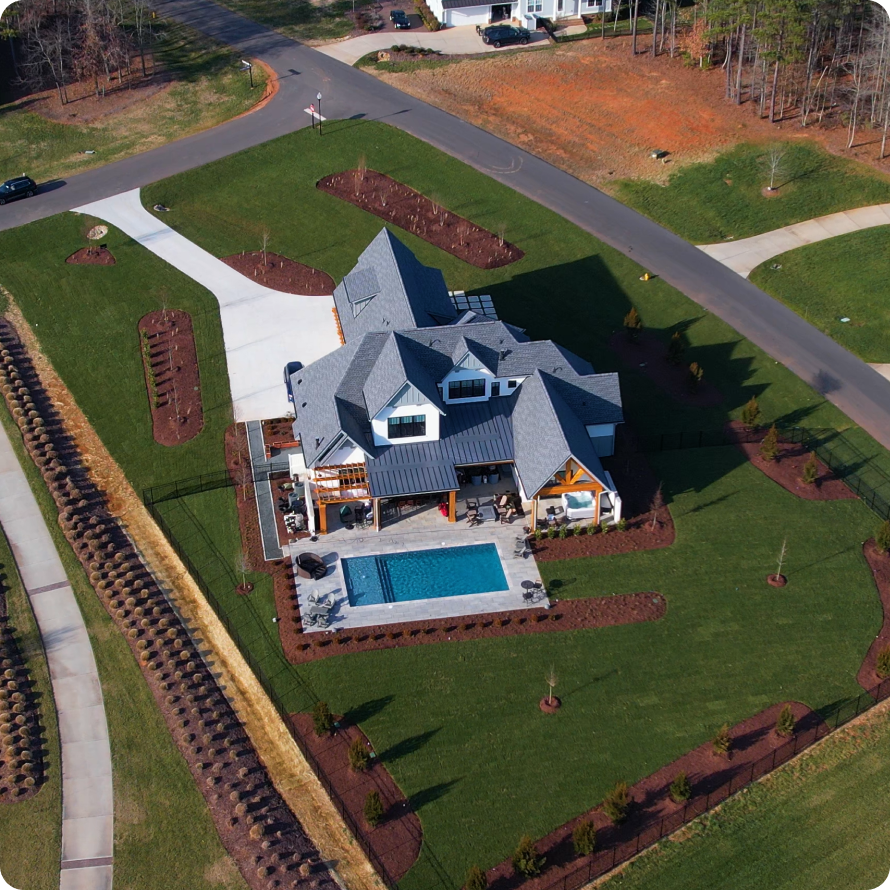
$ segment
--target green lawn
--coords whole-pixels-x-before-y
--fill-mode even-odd
[[[67,123],[57,123],[27,109],[27,99],[22,103],[0,104],[0,179],[25,171],[40,182],[63,177],[125,157],[219,124],[249,109],[262,96],[266,73],[258,65],[254,69],[255,88],[251,90],[247,74],[238,70],[240,55],[183,24],[164,22],[157,26],[158,41],[154,48],[158,67],[173,76],[174,83],[163,95],[149,98],[92,124],[80,124],[74,117]],[[77,113],[80,105],[75,101],[68,106],[72,115]],[[87,150],[96,151],[93,155],[83,154]]]
[[[354,29],[350,12],[371,4],[371,0],[356,0],[355,4],[350,0],[330,0],[326,2],[313,2],[309,0],[222,0],[222,5],[252,20],[275,30],[293,39],[305,41],[320,41],[345,37]]]
[[[876,363],[890,362],[890,308],[887,304],[887,258],[890,254],[890,228],[880,227],[836,237],[785,253],[756,268],[749,276],[752,282],[783,302],[829,336],[866,361]],[[777,271],[771,268],[774,264],[782,266]],[[845,323],[839,320],[844,317],[851,319]]]
[[[671,177],[667,187],[646,181],[628,180],[618,183],[614,193],[617,198],[695,243],[713,243],[744,238],[829,213],[890,201],[890,178],[855,162],[838,158],[807,142],[781,143],[783,171],[776,178],[779,196],[767,198],[760,191],[769,184],[769,173],[764,170],[764,158],[771,148],[766,145],[741,145],[709,162],[686,166]]]
[[[821,709],[856,695],[855,673],[880,621],[879,602],[859,548],[876,521],[858,502],[800,502],[743,463],[733,448],[660,455],[652,461],[671,498],[679,536],[671,550],[547,565],[542,572],[561,596],[587,596],[657,588],[669,599],[668,616],[656,624],[406,649],[329,659],[296,671],[285,665],[273,629],[271,592],[265,584],[247,599],[234,596],[231,571],[238,545],[231,489],[161,505],[164,515],[199,566],[256,660],[291,707],[305,706],[298,682],[307,679],[334,709],[357,717],[420,813],[428,848],[403,885],[408,890],[433,887],[430,849],[458,884],[471,861],[490,866],[508,854],[523,831],[539,836],[595,803],[618,778],[634,781],[708,738],[723,721],[735,722],[782,698],[798,698]],[[306,130],[152,186],[142,197],[174,208],[163,220],[218,256],[258,247],[263,228],[272,232],[271,249],[341,278],[383,224],[363,211],[314,189],[317,178],[366,160],[369,167],[388,173],[493,231],[505,223],[508,238],[527,251],[521,262],[498,270],[478,270],[407,234],[397,232],[423,262],[443,269],[449,288],[492,294],[501,317],[588,357],[599,370],[620,370],[627,415],[642,432],[718,427],[756,393],[767,417],[814,427],[849,427],[849,421],[796,377],[662,281],[639,282],[640,267],[559,217],[419,141],[379,123],[331,122],[322,138]],[[119,263],[114,269],[64,266],[64,257],[79,245],[77,219],[58,217],[0,235],[0,282],[13,292],[64,379],[136,487],[222,467],[222,431],[229,418],[219,322],[211,296],[113,230],[107,240]],[[153,443],[135,332],[138,317],[159,305],[159,287],[168,289],[172,305],[195,313],[208,428],[190,444],[167,450]],[[682,326],[694,358],[726,398],[720,407],[702,411],[673,403],[642,373],[620,367],[606,342],[632,304],[664,341]],[[561,677],[558,691],[567,704],[555,720],[541,716],[535,705],[551,662]],[[763,583],[786,536],[790,585],[778,593]],[[887,454],[858,429],[847,435],[868,455],[887,463]]]
[[[844,729],[804,756],[725,804],[717,814],[699,821],[681,843],[666,841],[603,885],[612,890],[688,890],[692,888],[719,887],[723,890],[750,890],[755,887],[768,887],[774,890],[872,890],[886,881],[890,867],[890,799],[885,792],[890,780],[890,763],[885,755],[890,743],[890,719],[886,710],[879,716],[866,718],[866,722]]]
[[[24,890],[57,890],[59,885],[61,834],[61,767],[57,720],[49,674],[40,636],[32,610],[20,579],[5,535],[0,530],[0,571],[6,595],[10,623],[16,630],[16,638],[26,662],[39,699],[41,721],[43,728],[46,774],[46,781],[36,796],[28,800],[0,806],[0,873],[9,885]]]

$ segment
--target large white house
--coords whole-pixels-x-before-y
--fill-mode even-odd
[[[492,23],[513,21],[533,30],[535,26],[534,18],[543,17],[555,22],[563,19],[577,19],[583,14],[594,14],[612,11],[612,0],[519,0],[509,3],[490,3],[482,4],[477,0],[428,0],[428,5],[443,26],[480,25],[484,26]]]

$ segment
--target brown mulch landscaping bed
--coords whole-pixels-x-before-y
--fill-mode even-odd
[[[176,745],[205,800],[223,845],[233,858],[251,890],[285,886],[333,890],[337,885],[302,827],[275,788],[240,721],[174,609],[107,504],[105,492],[99,490],[10,322],[0,320],[0,382],[6,402],[22,433],[24,444],[42,475],[59,511],[59,524],[108,614],[127,642]]]
[[[101,247],[86,247],[80,249],[68,257],[65,262],[68,264],[91,265],[112,266],[117,263],[113,255],[107,248]]]
[[[203,427],[203,413],[198,362],[190,315],[182,310],[168,309],[149,313],[140,320],[138,326],[145,379],[152,419],[153,435],[155,441],[164,446],[174,446],[188,441],[197,436]]]
[[[290,721],[356,823],[365,825],[367,838],[376,854],[394,879],[399,880],[409,871],[419,855],[422,839],[422,829],[420,821],[402,792],[379,757],[372,758],[370,768],[363,772],[356,772],[349,767],[348,750],[354,740],[359,739],[371,752],[372,746],[358,727],[346,724],[341,717],[333,734],[320,737],[315,734],[312,714],[299,713],[290,715]],[[373,829],[366,825],[363,813],[367,794],[376,789],[383,802],[385,813],[383,820]]]
[[[882,627],[870,647],[857,676],[857,681],[867,692],[882,682],[890,682],[885,678],[879,677],[875,669],[878,653],[890,644],[890,555],[881,553],[877,550],[874,540],[871,539],[863,544],[863,554],[871,570],[881,600],[884,617]]]
[[[335,282],[327,273],[269,251],[264,255],[262,251],[252,251],[221,258],[222,262],[246,277],[256,281],[267,287],[281,292],[298,295],[321,296],[334,294]]]
[[[810,485],[802,482],[803,468],[809,459],[810,453],[803,445],[783,442],[779,436],[779,454],[775,461],[766,461],[760,454],[760,441],[767,435],[768,429],[761,429],[759,442],[748,443],[737,439],[735,443],[751,464],[789,492],[807,500],[825,500],[852,499],[858,497],[818,459],[818,473],[816,481]],[[733,432],[744,432],[745,428],[740,422],[735,421],[727,424],[725,428],[731,439]]]
[[[666,613],[666,600],[657,592],[640,593],[557,601],[548,611],[542,607],[453,618],[379,625],[340,631],[302,633],[298,625],[299,617],[294,596],[287,619],[279,604],[281,637],[286,656],[291,663],[299,664],[336,655],[373,650],[535,633],[587,629],[658,620]],[[297,631],[286,634],[282,626],[287,624]]]
[[[626,365],[638,369],[675,400],[689,406],[703,408],[714,408],[723,402],[723,396],[717,388],[708,382],[706,367],[702,379],[693,390],[689,385],[689,366],[694,359],[686,354],[678,365],[670,362],[667,357],[667,344],[651,333],[644,331],[635,342],[631,342],[623,330],[613,334],[608,341],[610,347]]]
[[[288,442],[293,441],[294,434],[293,429],[294,419],[285,417],[262,421],[261,426],[264,439],[264,444],[273,445],[277,442]]]
[[[785,703],[780,703],[765,710],[732,728],[730,732],[733,741],[730,759],[713,754],[712,743],[707,742],[629,788],[631,801],[626,821],[618,826],[612,824],[599,806],[565,824],[538,842],[535,848],[547,857],[544,869],[539,877],[528,880],[515,877],[509,859],[488,872],[490,890],[543,890],[552,886],[599,854],[603,859],[611,859],[611,850],[627,843],[630,849],[615,852],[633,855],[636,835],[651,832],[643,843],[652,843],[661,833],[661,829],[674,830],[684,823],[684,805],[674,803],[669,794],[670,785],[679,772],[686,772],[692,786],[693,797],[686,812],[690,819],[727,797],[732,783],[732,791],[738,790],[751,779],[753,765],[755,779],[793,756],[796,741],[777,736],[774,725]],[[797,724],[795,733],[799,749],[830,731],[816,714],[803,704],[790,702]],[[597,828],[596,853],[588,857],[577,857],[573,851],[572,832],[577,824],[591,819]],[[559,713],[546,719],[561,719]]]
[[[486,269],[498,268],[522,259],[524,252],[501,237],[447,210],[431,197],[425,196],[384,174],[369,170],[348,170],[325,177],[317,182],[318,189],[347,201],[364,210],[392,223],[476,267]]]

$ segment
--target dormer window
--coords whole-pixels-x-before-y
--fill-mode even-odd
[[[518,381],[514,379],[512,379],[507,382],[508,389],[515,389],[518,383]]]
[[[387,433],[390,440],[402,438],[417,437],[421,437],[426,435],[426,419],[425,415],[418,415],[414,416],[390,417],[388,420],[388,428]]]
[[[453,381],[449,382],[449,389],[448,396],[449,400],[455,400],[484,397],[486,394],[486,382],[484,378],[483,379],[461,380]]]

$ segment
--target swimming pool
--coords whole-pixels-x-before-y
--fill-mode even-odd
[[[358,606],[447,597],[507,590],[509,586],[495,544],[483,544],[361,557],[345,558],[341,561],[348,599],[351,606]]]

